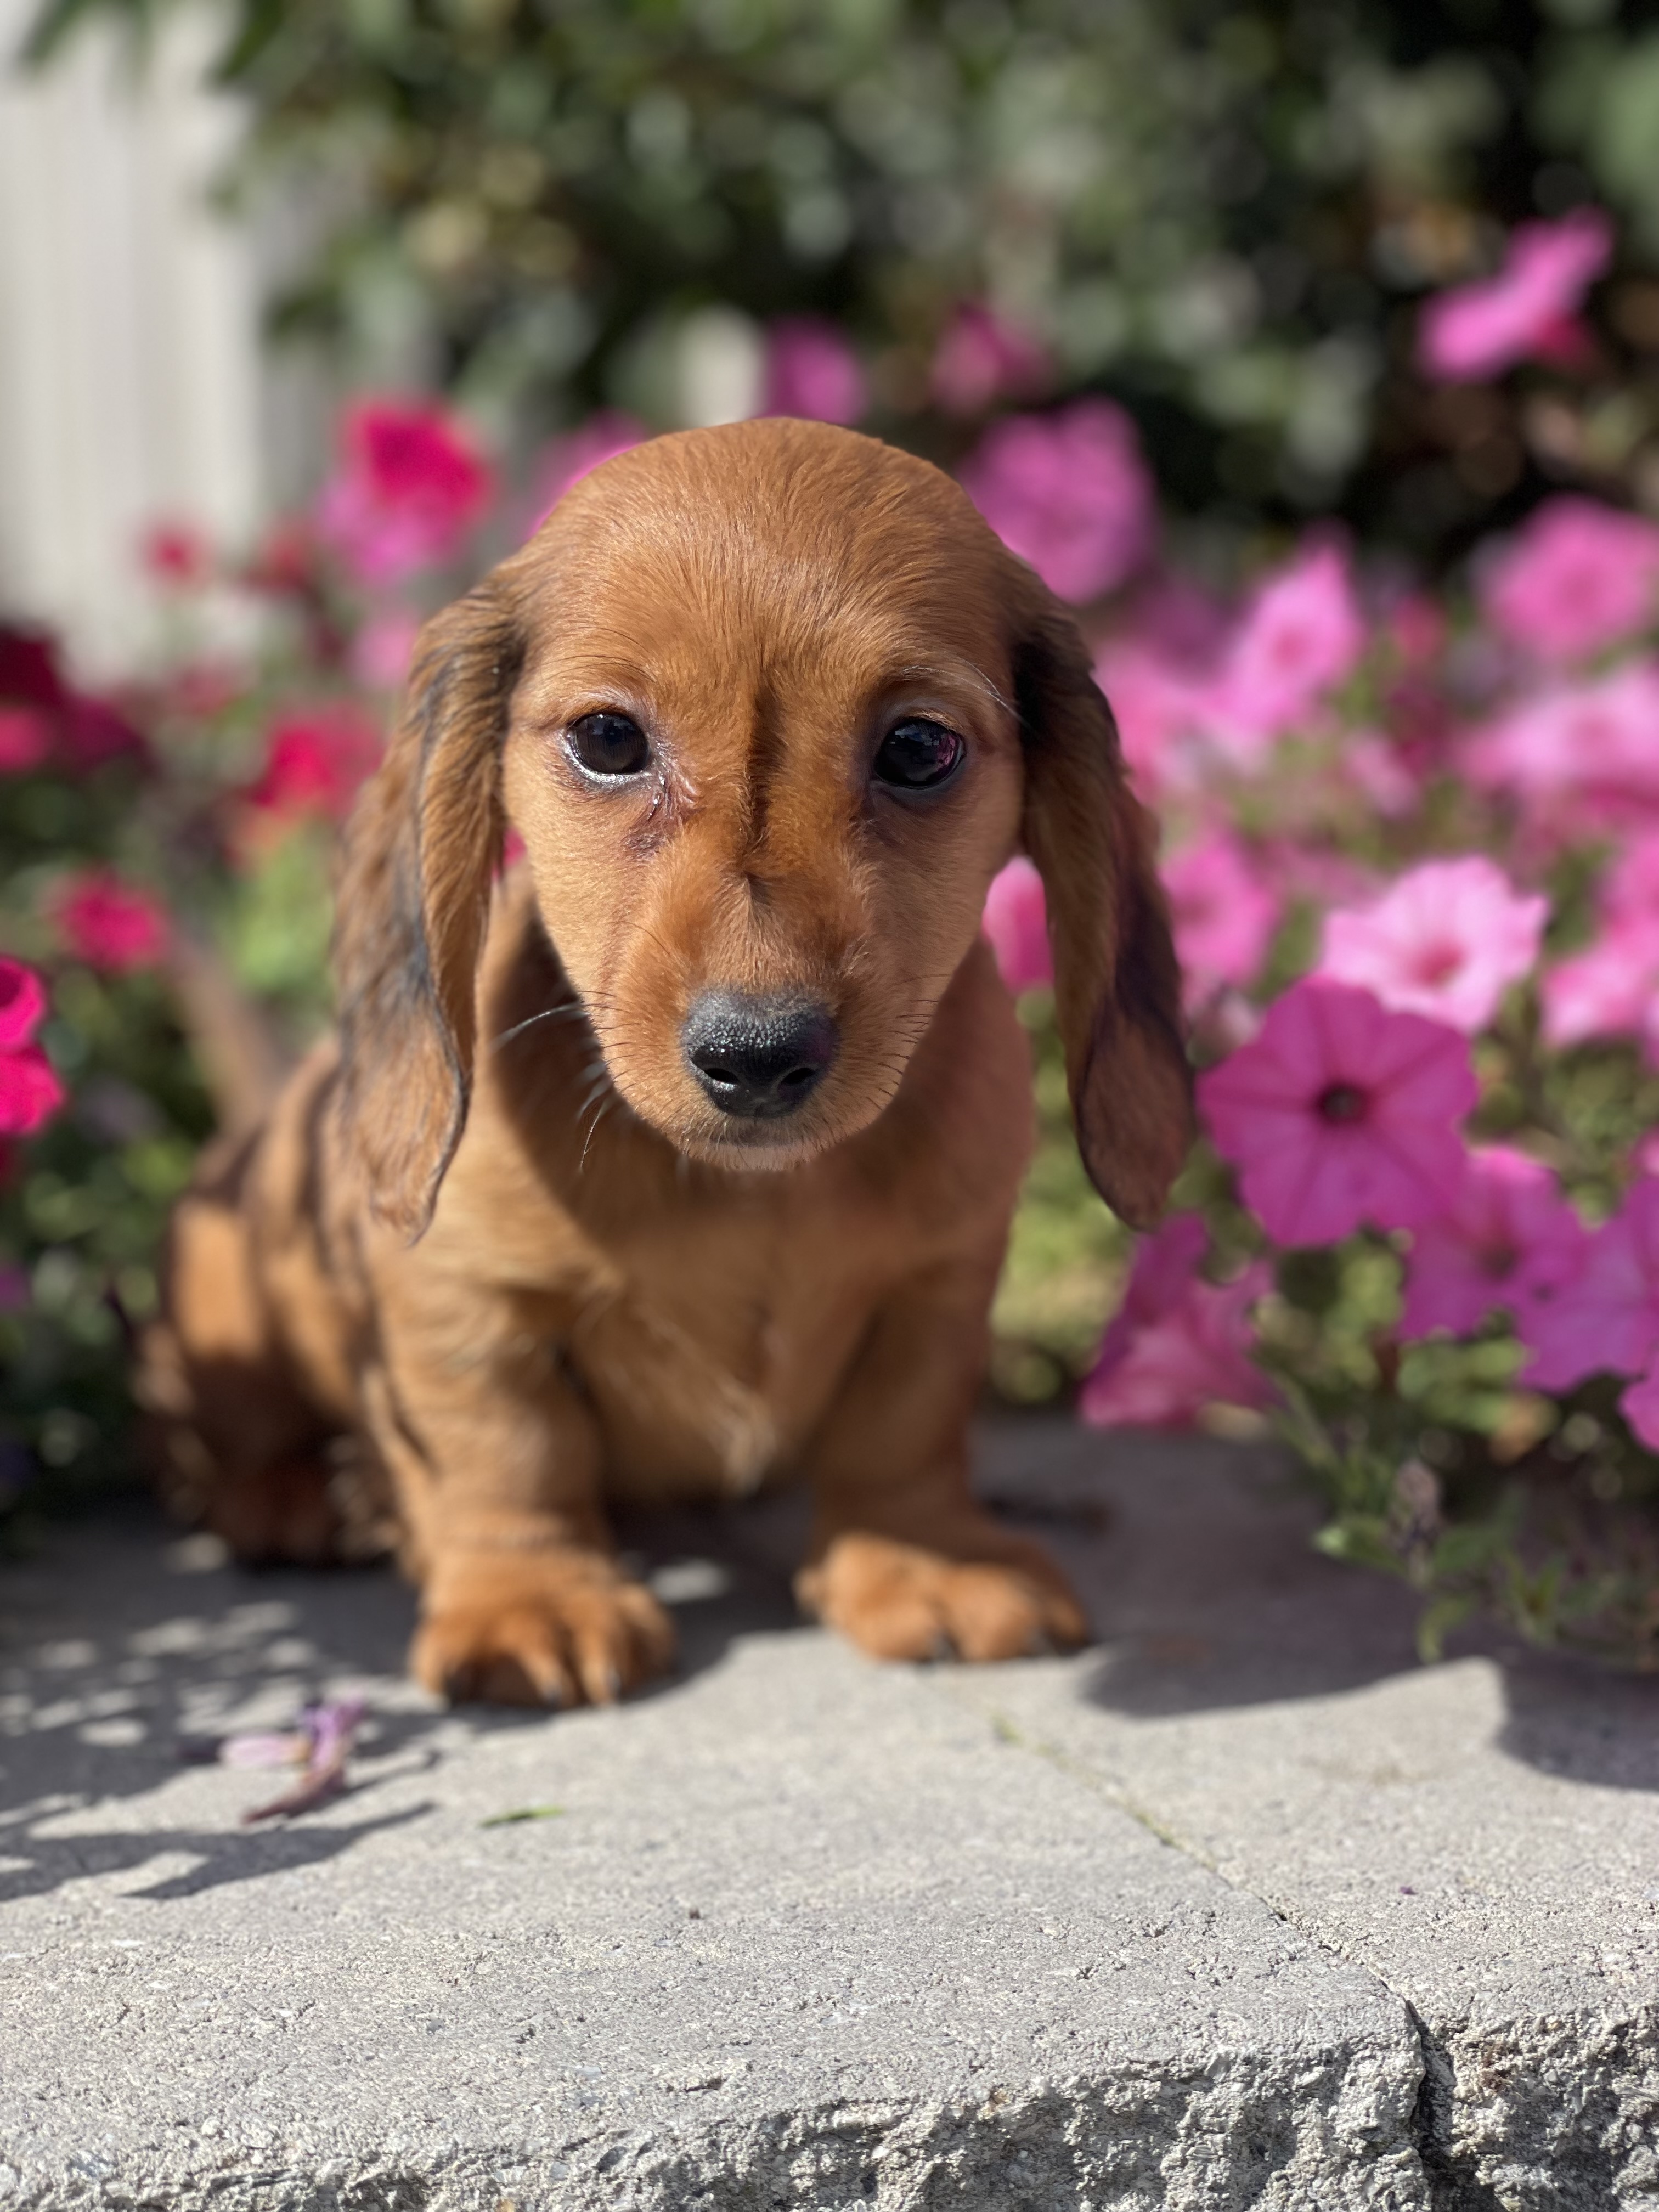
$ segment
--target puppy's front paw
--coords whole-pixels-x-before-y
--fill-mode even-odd
[[[647,1589],[628,1579],[604,1555],[569,1547],[525,1554],[477,1553],[442,1561],[428,1583],[410,1660],[412,1672],[423,1686],[451,1701],[526,1705],[607,1704],[668,1668],[674,1654],[674,1632],[668,1617]]]
[[[987,1525],[955,1556],[880,1534],[853,1530],[832,1538],[820,1559],[797,1576],[796,1591],[803,1605],[872,1656],[889,1659],[921,1660],[953,1655],[968,1661],[1000,1660],[1049,1650],[1075,1648],[1089,1640],[1088,1621],[1065,1578],[1041,1549]]]

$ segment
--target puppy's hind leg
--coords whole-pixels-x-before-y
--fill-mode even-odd
[[[146,1449],[164,1503],[177,1518],[211,1529],[246,1564],[319,1564],[341,1556],[342,1521],[331,1495],[335,1476],[327,1455],[333,1424],[304,1397],[260,1293],[249,1224],[238,1203],[246,1163],[246,1147],[220,1174],[206,1178],[180,1201],[171,1224],[161,1316],[143,1333],[134,1389],[144,1417]]]

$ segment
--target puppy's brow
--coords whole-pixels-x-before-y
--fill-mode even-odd
[[[1012,703],[986,672],[970,664],[953,662],[944,665],[924,662],[911,662],[902,665],[895,671],[896,679],[925,683],[947,689],[965,688],[978,693],[1004,714],[1012,716],[1015,710]]]

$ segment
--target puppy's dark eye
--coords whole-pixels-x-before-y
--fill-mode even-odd
[[[896,789],[915,791],[938,787],[951,776],[966,754],[962,738],[941,724],[922,718],[909,718],[899,723],[888,733],[874,757],[873,774],[878,780]]]
[[[638,775],[650,762],[650,748],[645,734],[629,715],[602,710],[582,717],[571,726],[565,738],[568,750],[580,768],[597,776],[620,778]]]

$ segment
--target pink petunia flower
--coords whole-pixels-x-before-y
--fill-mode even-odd
[[[1338,547],[1325,544],[1309,546],[1258,586],[1226,658],[1213,694],[1212,720],[1220,747],[1247,768],[1257,764],[1273,739],[1304,724],[1317,707],[1352,673],[1365,648],[1367,634],[1355,597],[1348,562]]]
[[[1083,1419],[1097,1426],[1188,1427],[1211,1404],[1261,1408],[1275,1395],[1268,1376],[1249,1357],[1253,1339],[1248,1312],[1269,1286],[1269,1268],[1257,1261],[1231,1283],[1212,1285],[1196,1273],[1208,1243],[1202,1217],[1190,1214],[1175,1217],[1140,1246],[1121,1310],[1109,1327],[1095,1365],[1082,1388],[1079,1409]]]
[[[1424,863],[1399,878],[1378,902],[1364,911],[1338,911],[1327,917],[1318,974],[1371,990],[1383,1004],[1396,1010],[1418,1012],[1471,1034],[1491,1021],[1508,986],[1530,972],[1536,962],[1549,907],[1545,896],[1517,894],[1500,868],[1480,855],[1461,859]]]
[[[396,692],[404,682],[421,619],[411,609],[392,605],[373,612],[352,640],[349,665],[354,679],[369,690]]]
[[[1464,750],[1464,768],[1476,785],[1516,793],[1531,808],[1540,828],[1559,838],[1589,828],[1606,829],[1651,817],[1659,802],[1659,661],[1638,659],[1592,681],[1546,689],[1470,735]]]
[[[347,410],[343,422],[339,466],[321,495],[317,513],[321,531],[360,580],[377,588],[453,557],[488,505],[493,491],[493,475],[465,425],[451,410],[434,401],[382,398],[361,401]]]
[[[1659,527],[1644,519],[1588,499],[1561,495],[1542,505],[1480,579],[1480,596],[1485,617],[1501,635],[1534,657],[1553,663],[1575,661],[1626,640],[1659,619]]]
[[[1419,362],[1425,376],[1444,381],[1478,380],[1500,374],[1520,361],[1548,356],[1572,340],[1575,315],[1590,283],[1605,270],[1612,256],[1613,224],[1600,210],[1580,209],[1556,222],[1526,223],[1511,234],[1504,266],[1493,277],[1446,290],[1426,303],[1419,328]]]
[[[1060,598],[1080,605],[1124,584],[1150,554],[1155,529],[1155,499],[1133,424],[1124,411],[1103,398],[1084,398],[1051,415],[1012,416],[992,425],[961,466],[961,481],[983,516],[1013,552],[1027,561]]]
[[[1415,1231],[1408,1267],[1401,1334],[1413,1339],[1442,1328],[1461,1336],[1476,1331],[1496,1308],[1508,1309],[1522,1341],[1531,1343],[1534,1315],[1547,1311],[1583,1271],[1590,1239],[1548,1169],[1511,1147],[1474,1147],[1466,1157],[1462,1177],[1443,1212]]]
[[[1553,1303],[1530,1316],[1528,1339],[1533,1352],[1522,1379],[1545,1391],[1564,1391],[1596,1373],[1641,1376],[1659,1352],[1659,1182],[1644,1180],[1632,1188],[1620,1212],[1589,1237],[1582,1269]]]
[[[1224,986],[1249,987],[1256,978],[1281,916],[1280,900],[1252,866],[1238,840],[1222,831],[1213,831],[1163,860],[1159,871],[1169,900],[1188,1008],[1201,1005]]]
[[[167,950],[170,932],[165,912],[149,895],[125,884],[108,872],[86,869],[61,882],[53,902],[53,918],[59,934],[72,954],[92,967],[113,973],[127,973],[156,964]]]
[[[32,1042],[37,1028],[46,1010],[46,996],[41,980],[34,971],[15,959],[0,957],[0,1052],[13,1052]]]
[[[286,817],[309,814],[339,818],[347,811],[360,786],[378,763],[382,746],[381,732],[374,720],[353,702],[343,702],[319,705],[281,717],[271,725],[264,769],[246,798],[255,809]]]
[[[1547,1044],[1563,1049],[1596,1037],[1642,1036],[1648,1044],[1650,1058],[1659,1062],[1659,917],[1635,915],[1613,922],[1590,946],[1560,961],[1545,974],[1541,988],[1543,1032]]]
[[[848,425],[858,422],[867,410],[868,383],[856,353],[842,332],[832,324],[818,317],[799,316],[775,321],[768,328],[763,413]]]
[[[1199,1079],[1200,1103],[1217,1150],[1239,1170],[1242,1194],[1274,1240],[1286,1245],[1331,1243],[1366,1223],[1381,1229],[1419,1226],[1439,1214],[1459,1183],[1464,1152],[1458,1128],[1479,1095],[1466,1040],[1457,1031],[1416,1015],[1389,1011],[1369,991],[1311,977],[1292,987],[1269,1008],[1255,1038]]]
[[[977,415],[1004,398],[1030,399],[1043,391],[1052,374],[1047,354],[1033,337],[980,301],[966,301],[957,307],[939,337],[929,373],[930,396],[945,412],[959,416]]]
[[[982,932],[990,941],[1004,984],[1013,994],[1053,983],[1053,973],[1043,884],[1035,865],[1023,855],[1015,855],[994,878],[988,893],[982,916]]]
[[[573,431],[550,441],[538,465],[532,534],[539,528],[572,486],[605,462],[645,441],[649,434],[645,426],[632,416],[618,410],[600,410]]]
[[[47,716],[34,708],[0,705],[0,774],[25,774],[40,765],[47,757],[52,749],[52,725]]]
[[[1202,777],[1206,755],[1204,734],[1211,694],[1208,684],[1173,663],[1165,654],[1137,636],[1113,638],[1102,649],[1095,665],[1095,678],[1109,701],[1119,731],[1124,756],[1139,794],[1148,800],[1191,789]]]

